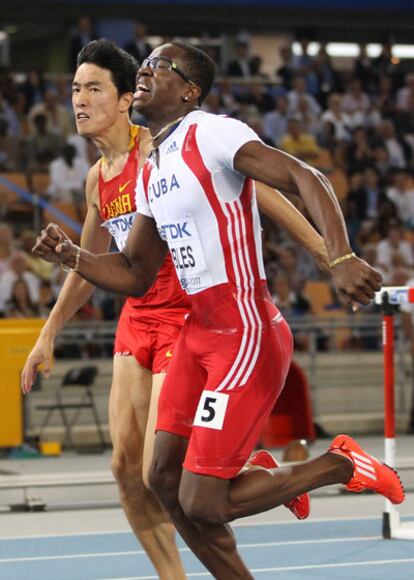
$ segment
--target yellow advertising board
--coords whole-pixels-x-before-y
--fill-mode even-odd
[[[44,319],[0,319],[0,367],[1,371],[0,380],[0,447],[12,447],[21,446],[24,441],[24,425],[22,392],[20,386],[20,374],[26,359],[37,338],[44,323]]]

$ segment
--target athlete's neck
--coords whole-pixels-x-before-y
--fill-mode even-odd
[[[187,114],[191,113],[194,109],[188,110],[188,106],[184,107],[168,115],[161,120],[159,116],[154,118],[154,120],[147,118],[148,123],[148,127],[152,137],[153,143],[153,147],[156,148],[165,140],[170,132],[170,128],[171,130],[177,122],[177,125]]]
[[[112,131],[108,134],[93,138],[93,141],[105,160],[108,166],[111,167],[116,163],[123,160],[129,151],[131,139],[131,132],[132,124],[129,123],[121,129],[118,127],[116,132]]]

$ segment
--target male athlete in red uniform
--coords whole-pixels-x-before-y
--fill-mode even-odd
[[[109,405],[110,430],[113,447],[112,469],[119,485],[123,507],[133,530],[147,552],[161,578],[183,578],[184,574],[173,539],[173,530],[158,502],[143,484],[152,455],[158,397],[173,352],[176,339],[189,308],[189,302],[176,277],[171,259],[167,257],[149,291],[141,298],[127,298],[119,321],[115,340],[113,377]],[[139,168],[149,149],[149,134],[147,130],[130,124],[128,115],[135,79],[135,64],[126,54],[111,43],[102,40],[90,43],[80,54],[73,86],[73,102],[79,133],[92,138],[102,153],[102,157],[89,173],[86,186],[88,212],[83,229],[81,247],[97,252],[107,252],[111,235],[119,250],[123,248],[135,216],[135,187]],[[30,391],[38,366],[43,363],[48,374],[56,334],[88,298],[94,288],[72,272],[66,280],[59,297],[23,370],[22,381],[24,392]],[[258,185],[258,197],[263,211],[289,231],[299,242],[310,250],[322,266],[327,264],[327,256],[323,240],[283,196],[266,186]],[[288,506],[297,517],[306,517],[309,512],[307,496],[288,502]]]
[[[145,448],[150,462],[153,443],[153,434],[145,447],[145,432],[153,433],[159,392],[172,354],[175,343],[189,305],[176,279],[171,259],[167,259],[161,268],[153,285],[143,298],[126,298],[119,321],[114,348],[113,376],[109,402],[109,427],[113,446],[112,469],[118,484],[123,508],[131,526],[162,580],[185,579],[185,574],[175,542],[175,530],[157,498],[148,490],[143,481]],[[138,65],[132,57],[112,43],[104,40],[90,42],[79,54],[78,65],[73,82],[73,103],[78,132],[92,139],[103,156],[89,171],[86,184],[87,215],[83,226],[81,246],[95,252],[107,252],[112,238],[121,250],[135,217],[135,189],[138,171],[148,153],[150,141],[147,129],[131,125],[129,117]],[[28,392],[32,385],[39,365],[43,363],[46,374],[49,374],[55,339],[59,331],[88,300],[94,288],[76,274],[69,273],[59,296],[23,369],[22,378],[23,391]]]

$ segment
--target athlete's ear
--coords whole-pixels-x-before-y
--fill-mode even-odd
[[[189,87],[181,98],[182,102],[190,102],[199,101],[199,99],[201,94],[201,90],[198,86],[194,85],[190,85]]]
[[[128,112],[133,102],[133,93],[131,92],[127,92],[129,93],[125,93],[120,97],[119,102],[119,109],[121,113],[123,113]]]

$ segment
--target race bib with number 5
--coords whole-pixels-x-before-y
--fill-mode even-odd
[[[212,429],[221,430],[223,426],[229,395],[224,393],[220,393],[213,391],[203,391],[198,406],[193,424],[193,426],[204,427]]]

